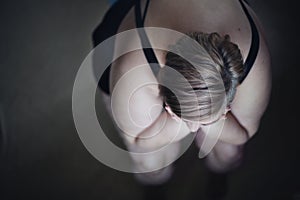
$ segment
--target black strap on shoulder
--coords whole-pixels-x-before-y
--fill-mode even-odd
[[[256,26],[252,18],[247,9],[242,1],[244,0],[240,0],[241,5],[249,21],[251,28],[252,36],[251,40],[251,44],[249,52],[247,57],[244,63],[245,70],[245,74],[240,78],[239,82],[242,83],[250,71],[256,59],[258,53],[260,41],[259,34]]]
[[[239,82],[241,83],[246,77],[250,71],[256,59],[258,53],[260,41],[259,34],[256,26],[253,19],[252,18],[247,9],[242,1],[244,0],[239,0],[244,11],[249,21],[251,28],[252,36],[250,49],[247,57],[244,63],[245,71],[244,75],[240,78]],[[157,76],[158,73],[160,68],[159,63],[152,48],[143,48],[143,51],[148,62],[155,76]],[[146,5],[143,16],[142,18],[140,0],[136,0],[135,7],[135,16],[136,24],[137,28],[142,28],[144,27],[144,23],[147,12],[149,6],[150,0],[147,0]],[[139,33],[140,38],[142,46],[143,47],[151,47],[151,44],[144,29],[139,29],[138,33]]]
[[[151,47],[151,45],[146,33],[144,29],[138,29],[138,31],[143,49],[143,51],[148,62],[153,73],[154,73],[155,77],[157,77],[158,73],[160,68],[159,63],[152,48],[143,48],[146,47]],[[147,0],[146,6],[143,17],[142,18],[141,9],[140,0],[136,0],[135,9],[135,13],[136,27],[139,28],[143,28],[146,15],[149,5],[150,0]]]
[[[95,47],[102,42],[108,38],[116,34],[120,25],[124,18],[130,10],[135,4],[135,0],[119,0],[107,11],[103,18],[101,22],[96,28],[93,32],[92,36],[93,42],[93,46]],[[100,79],[98,83],[98,85],[101,89],[103,91],[108,94],[110,94],[109,87],[110,76],[111,65],[109,65],[104,72]],[[93,69],[95,72],[97,75],[96,71],[98,70],[96,62],[97,59],[93,56]],[[107,49],[108,53],[106,54],[111,56],[111,60],[113,59],[114,49],[115,48],[110,48],[112,49]]]
[[[143,19],[143,24],[144,24],[146,17],[146,16],[148,9],[150,1],[151,0],[147,0],[146,5],[144,11],[142,21]]]

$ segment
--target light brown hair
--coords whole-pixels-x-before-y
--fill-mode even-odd
[[[161,83],[173,83],[176,90],[177,97],[171,90],[164,86],[159,85],[160,95],[165,103],[170,106],[171,110],[178,116],[190,121],[199,121],[207,119],[213,114],[217,114],[220,113],[221,106],[226,100],[226,105],[229,105],[233,100],[236,92],[236,88],[239,84],[239,78],[244,75],[243,59],[240,51],[237,45],[231,42],[229,35],[221,36],[217,33],[210,33],[194,32],[187,35],[196,41],[197,41],[197,45],[186,46],[186,37],[179,39],[176,44],[170,46],[170,50],[166,56],[166,63],[165,65],[179,72],[186,81],[179,78],[174,83],[173,77],[169,77],[166,68],[162,67],[159,72],[158,78]],[[193,64],[189,62],[179,55],[185,55],[192,58]],[[201,116],[195,114],[201,110]],[[216,100],[213,104],[212,95]],[[184,84],[187,80],[190,85]],[[178,96],[181,100],[179,105]],[[197,98],[191,94],[196,94]],[[220,81],[220,76],[222,80]],[[192,91],[190,91],[192,86]]]

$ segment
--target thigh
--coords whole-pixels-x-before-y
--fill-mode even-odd
[[[235,160],[239,160],[242,158],[243,150],[243,145],[235,145],[220,141],[220,140],[217,141],[213,147],[214,148],[209,149],[205,149],[205,147],[203,144],[204,139],[206,134],[201,131],[199,131],[196,136],[195,139],[195,143],[196,145],[199,149],[199,151],[206,152],[207,156],[207,157],[211,157],[213,155],[221,161],[228,162],[234,161]]]
[[[135,165],[134,167],[135,167],[137,171],[149,172],[158,170],[163,168],[167,166],[173,162],[177,158],[180,151],[180,144],[181,143],[177,142],[176,143],[172,143],[168,145],[168,148],[163,148],[154,150],[154,149],[149,150],[139,146],[133,145],[127,145],[128,150],[131,152],[142,152],[145,153],[143,156],[137,156],[133,153],[131,155],[133,161]],[[155,152],[155,155],[151,154],[147,154],[147,152]]]
[[[166,151],[162,151],[154,156],[153,155],[149,155],[142,157],[135,157],[133,154],[132,157],[134,164],[134,170],[136,171],[143,172],[145,173],[136,173],[135,176],[138,182],[145,184],[154,185],[162,184],[168,181],[171,177],[173,173],[174,167],[172,163],[174,161],[175,161],[178,155],[180,148],[180,144],[181,143],[177,142],[169,145]],[[131,149],[133,152],[139,150],[137,151],[145,150],[141,147],[138,147],[138,149]],[[134,147],[130,146],[129,149]]]
[[[227,173],[233,170],[234,170],[241,165],[242,161],[242,152],[243,146],[239,145],[234,145],[222,142],[217,142],[213,150],[209,153],[205,159],[205,163],[208,168],[212,171],[219,173]]]
[[[236,162],[242,159],[243,151],[243,145],[234,145],[230,144],[220,141],[218,141],[215,146],[213,150],[218,159],[222,162],[227,163],[231,163]]]

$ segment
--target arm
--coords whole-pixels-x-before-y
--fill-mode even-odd
[[[254,136],[257,131],[259,127],[260,121],[268,105],[271,88],[271,84],[269,60],[268,55],[265,58],[256,63],[262,67],[260,69],[252,70],[244,82],[238,89],[235,98],[233,102],[231,111],[226,114],[227,119],[221,119],[208,127],[202,127],[203,131],[207,134],[210,127],[209,137],[218,137],[218,131],[223,127],[221,127],[224,122],[224,126],[218,139],[224,142],[237,145],[243,144],[248,140]]]
[[[269,100],[271,89],[271,64],[269,52],[260,22],[253,11],[249,8],[250,12],[254,18],[255,23],[259,26],[260,40],[260,45],[258,54],[255,62],[250,72],[247,77],[243,82],[238,88],[234,99],[232,103],[231,111],[226,115],[227,119],[225,121],[223,129],[219,138],[219,140],[232,144],[242,144],[254,136],[257,131],[259,127],[260,121],[267,107]],[[218,130],[218,129],[222,123],[218,122],[220,123],[213,124],[212,129],[210,133],[211,137],[217,137],[217,133],[213,133],[213,130]],[[207,133],[208,130],[204,128],[203,131]]]
[[[127,54],[118,60],[113,66],[112,73],[117,75],[112,77],[112,107],[114,120],[121,132],[127,146],[138,146],[142,148],[156,148],[171,142],[174,142],[179,140],[191,132],[183,121],[177,121],[170,116],[165,110],[162,110],[163,101],[159,94],[157,85],[157,81],[152,72],[145,59],[142,51],[135,51]],[[118,74],[113,72],[118,70]],[[179,133],[175,139],[176,133]],[[119,71],[123,72],[120,75]]]

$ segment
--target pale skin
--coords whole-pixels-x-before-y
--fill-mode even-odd
[[[258,130],[261,118],[268,105],[271,87],[270,57],[259,20],[251,8],[247,6],[249,11],[252,16],[259,31],[260,37],[260,45],[258,55],[254,64],[250,72],[242,84],[237,87],[237,92],[230,108],[224,112],[224,117],[213,120],[215,122],[205,126],[203,125],[212,121],[198,123],[185,121],[179,118],[170,110],[168,106],[161,112],[158,108],[151,111],[151,120],[147,114],[150,108],[163,104],[161,97],[158,94],[158,89],[157,85],[146,85],[141,88],[141,82],[145,80],[157,82],[141,50],[134,51],[126,54],[113,63],[110,78],[110,90],[111,94],[118,85],[120,93],[115,95],[118,97],[115,105],[121,105],[127,95],[132,93],[129,110],[133,119],[138,119],[142,126],[130,126],[130,133],[125,134],[121,132],[125,142],[129,149],[133,148],[146,149],[155,149],[168,143],[172,140],[175,145],[183,138],[192,132],[198,132],[196,144],[200,145],[208,127],[212,130],[217,129],[224,122],[224,127],[213,150],[207,155],[206,162],[210,169],[219,172],[225,172],[234,167],[241,157],[241,148],[249,139],[253,137]],[[251,32],[249,22],[242,9],[238,0],[199,0],[195,1],[191,0],[152,0],[146,17],[145,26],[163,27],[186,33],[194,31],[210,33],[211,32],[217,32],[221,35],[227,34],[231,36],[231,41],[238,44],[244,59],[248,54],[251,41]],[[137,78],[139,85],[131,85],[130,89],[126,84],[118,84],[118,82],[123,75],[137,66],[146,66],[142,71]],[[119,28],[119,32],[135,28],[134,12],[133,8],[127,15]],[[129,126],[125,119],[122,125],[122,117],[127,115],[120,109],[116,109],[113,116],[118,119],[120,128]],[[155,50],[156,56],[163,67],[166,52],[161,50]],[[166,39],[166,47],[175,41]],[[133,94],[131,87],[140,88]],[[130,80],[123,77],[123,81],[133,82]],[[180,133],[174,139],[174,132]],[[146,1],[142,1],[142,7],[144,7]],[[120,45],[116,40],[116,46]]]

